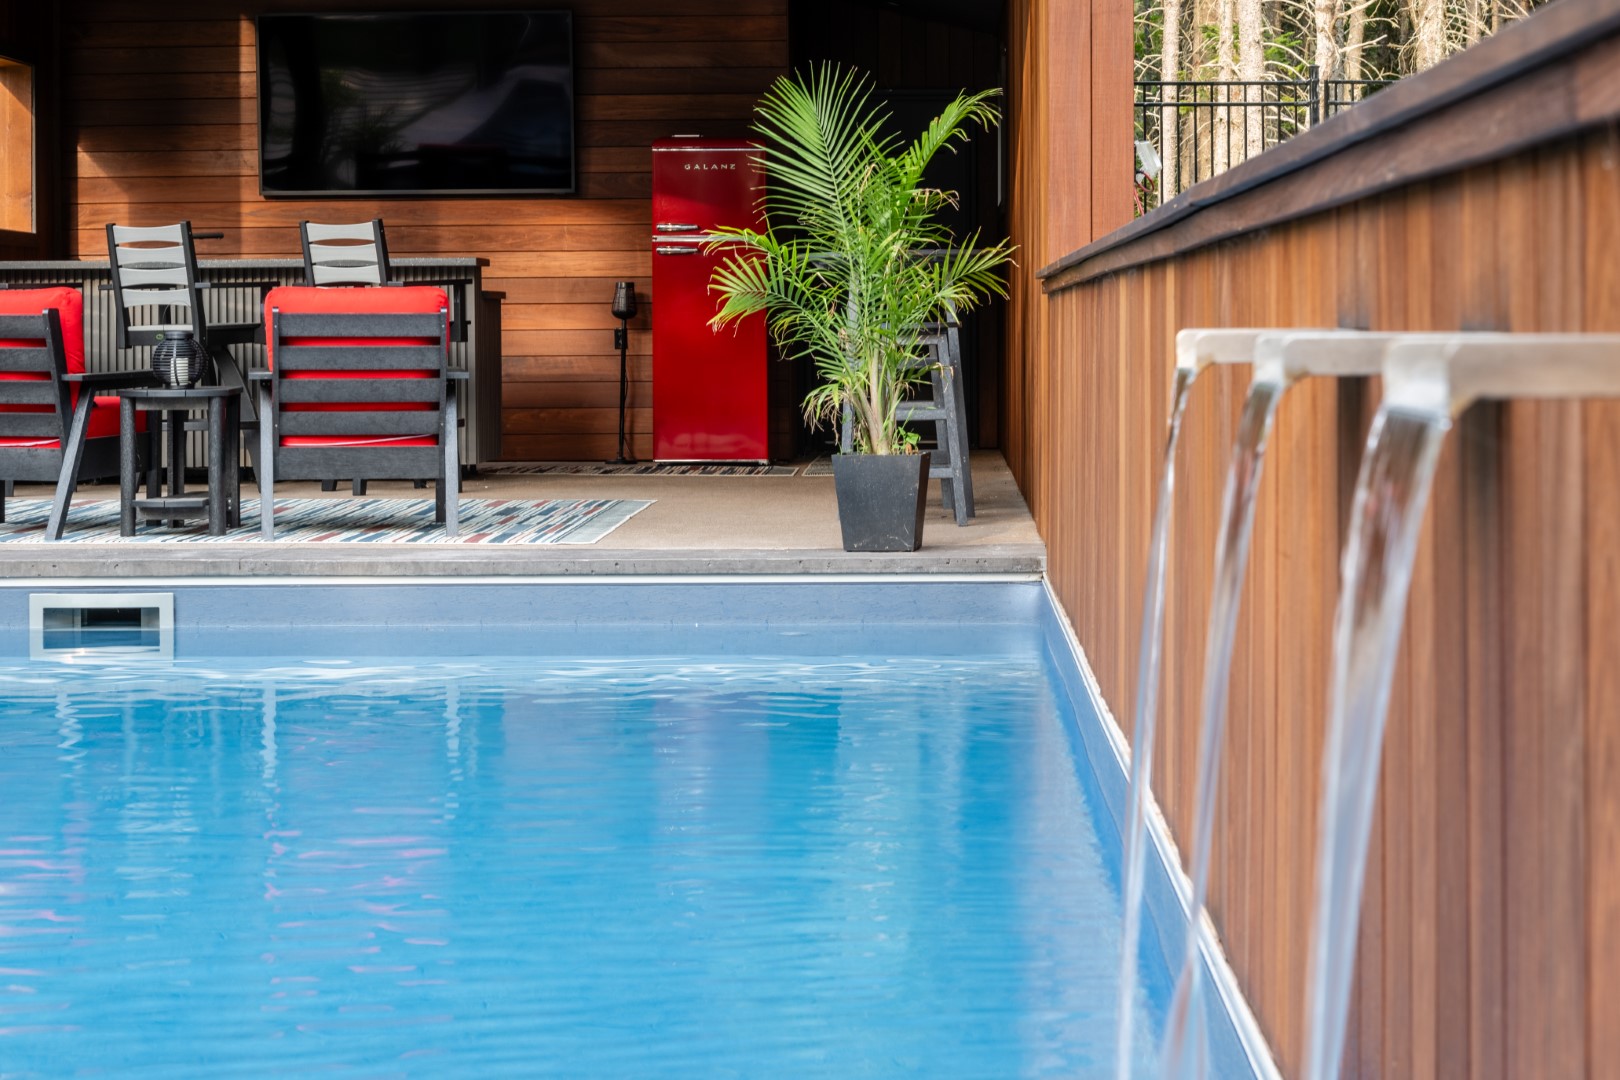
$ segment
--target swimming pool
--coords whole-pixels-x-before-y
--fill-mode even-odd
[[[0,661],[0,1074],[245,1075],[345,1067],[373,1075],[756,1076],[1072,1076],[1106,1072],[1112,1060],[1119,931],[1119,850],[1108,782],[1099,782],[1069,681],[1053,658],[1039,585],[907,584],[888,587],[563,586],[544,592],[472,584],[457,591],[306,589],[177,588],[171,659]],[[1169,990],[1164,957],[1150,944],[1138,1021],[1145,1071]],[[6,656],[24,655],[15,621],[7,620]]]

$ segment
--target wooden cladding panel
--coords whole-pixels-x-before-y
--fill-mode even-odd
[[[1605,1076],[1611,1068],[1620,1018],[1620,678],[1620,402],[1515,402],[1474,406],[1449,436],[1423,531],[1392,701],[1365,902],[1346,1076]],[[1342,325],[1378,329],[1620,330],[1620,127],[1609,127],[1235,240],[1093,279],[1051,294],[1014,297],[1022,333],[1046,337],[1024,351],[1032,394],[1009,385],[1009,429],[1025,432],[1016,466],[1049,549],[1049,573],[1117,718],[1132,717],[1139,610],[1154,482],[1163,451],[1173,333],[1185,326]],[[1211,907],[1235,968],[1287,1075],[1296,1075],[1303,1047],[1305,975],[1331,627],[1349,492],[1379,390],[1377,380],[1310,380],[1291,391],[1280,409],[1261,491],[1235,661]],[[1170,557],[1157,793],[1178,837],[1190,835],[1202,663],[1220,495],[1248,370],[1212,369],[1198,380],[1184,425]]]
[[[631,0],[581,0],[574,9],[579,193],[573,197],[264,199],[258,191],[254,16],[268,12],[443,10],[445,4],[395,0],[247,0],[234,4],[189,0],[157,6],[122,0],[92,0],[79,6],[64,36],[68,257],[105,257],[105,223],[160,224],[188,217],[198,230],[223,231],[224,239],[198,243],[202,258],[297,256],[297,221],[384,217],[395,256],[474,255],[489,258],[484,287],[507,294],[503,311],[503,457],[589,459],[616,456],[618,358],[609,308],[614,280],[634,280],[644,305],[631,327],[632,428],[638,456],[650,453],[650,143],[675,133],[744,134],[758,95],[788,64],[787,0],[677,0],[655,15]],[[782,401],[786,372],[772,368],[772,450],[781,456],[792,452],[791,405]],[[483,8],[534,6],[497,0]]]

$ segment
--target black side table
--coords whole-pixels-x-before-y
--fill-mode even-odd
[[[173,521],[207,516],[210,535],[224,535],[228,526],[239,525],[240,391],[233,387],[207,386],[187,389],[126,389],[120,391],[120,474],[121,484],[120,533],[125,537],[135,535],[137,519]],[[207,411],[206,437],[208,446],[207,495],[187,495],[184,488],[185,422],[189,412],[203,409]],[[147,434],[149,473],[146,499],[135,498],[137,488],[135,412],[150,412]],[[168,494],[162,494],[157,464],[165,426],[169,435]]]

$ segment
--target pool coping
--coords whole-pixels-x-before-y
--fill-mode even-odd
[[[227,543],[161,546],[157,544],[8,545],[0,570],[0,585],[19,580],[183,579],[320,577],[441,579],[492,578],[627,578],[677,575],[728,578],[757,575],[972,575],[1043,574],[1047,560],[1043,545],[1017,544],[942,547],[913,553],[851,553],[827,549],[559,550],[560,545],[522,547],[491,545],[406,545]]]

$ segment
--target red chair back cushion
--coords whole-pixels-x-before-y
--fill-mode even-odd
[[[85,372],[85,358],[83,328],[83,297],[79,290],[70,288],[50,288],[46,289],[0,289],[0,315],[40,315],[45,309],[56,308],[59,314],[67,372],[77,374]],[[15,381],[35,381],[49,379],[49,374],[28,372],[0,372],[0,380]],[[19,412],[51,412],[50,406],[20,405],[0,405],[0,411]],[[40,339],[28,340],[0,339],[0,348],[39,347],[42,343]],[[77,401],[78,387],[74,386],[71,391],[74,405]]]
[[[79,289],[61,287],[40,289],[0,289],[0,315],[37,315],[50,308],[58,310],[67,374],[81,374],[86,371],[83,324],[83,295]],[[119,428],[118,397],[97,397],[89,422],[87,438],[117,437]],[[0,438],[0,445],[55,449],[60,444],[58,439]],[[0,372],[0,380],[48,380],[48,375],[25,372]],[[18,405],[0,405],[0,411],[25,412],[51,412],[50,406]],[[38,347],[43,343],[39,340],[2,339],[0,347]],[[76,406],[80,388],[75,384],[70,387],[71,403]],[[137,428],[144,431],[145,414],[137,414]]]
[[[447,294],[440,288],[424,286],[321,287],[283,286],[271,290],[265,297],[264,318],[267,365],[273,369],[274,312],[310,314],[435,314],[448,308]],[[424,437],[359,436],[289,436],[281,439],[283,446],[370,446],[385,445],[436,446],[436,439]],[[435,372],[402,370],[328,370],[288,374],[287,378],[430,378]],[[288,343],[303,346],[404,345],[432,343],[430,338],[298,338],[287,338]],[[431,409],[429,404],[356,403],[332,404],[289,404],[283,411],[347,411]]]
[[[280,286],[269,291],[264,301],[264,321],[267,365],[273,367],[273,313],[276,309],[288,313],[311,314],[433,314],[448,308],[448,298],[443,289],[426,286],[317,287],[303,286]],[[421,339],[335,339],[305,338],[288,340],[299,345],[332,345],[419,344]]]

